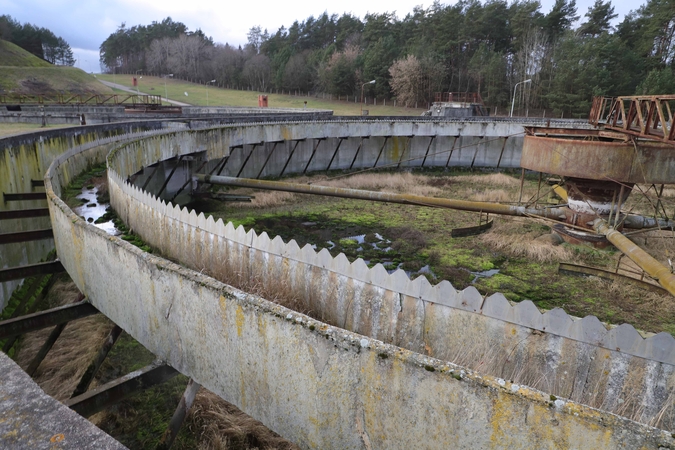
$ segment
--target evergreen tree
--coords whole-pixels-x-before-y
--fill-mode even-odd
[[[604,32],[610,31],[611,27],[611,20],[618,16],[614,12],[614,7],[612,6],[610,1],[604,2],[601,0],[595,0],[594,6],[590,7],[585,16],[589,19],[579,27],[578,32],[583,35],[597,36]]]

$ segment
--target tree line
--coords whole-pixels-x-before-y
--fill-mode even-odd
[[[0,18],[0,39],[8,41],[13,43],[34,55],[53,64],[73,66],[76,61],[70,46],[61,36],[56,36],[53,32],[46,28],[27,23],[22,24],[8,15],[2,15]]]
[[[190,32],[185,25],[170,18],[147,26],[121,27],[100,45],[101,65],[106,71],[169,73],[200,82],[216,79],[220,85],[264,91],[281,90],[331,94],[336,96],[359,95],[364,83],[368,94],[381,99],[395,98],[405,105],[432,102],[436,92],[479,92],[487,106],[505,107],[510,104],[515,84],[530,79],[517,90],[517,101],[523,108],[543,108],[568,115],[586,115],[594,95],[666,94],[675,92],[673,61],[675,54],[675,0],[650,0],[613,27],[616,16],[611,1],[597,0],[582,16],[573,0],[557,0],[549,12],[543,12],[538,0],[461,0],[450,6],[437,1],[427,8],[417,7],[402,19],[390,12],[368,14],[362,19],[350,14],[312,16],[271,33],[256,25],[249,30],[247,44],[242,48],[214,42],[200,30]]]

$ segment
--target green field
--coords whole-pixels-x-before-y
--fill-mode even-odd
[[[188,82],[171,78],[165,79],[159,77],[143,76],[139,81],[139,92],[149,94],[165,96],[165,82],[168,99],[202,106],[207,105],[207,86]],[[310,96],[298,96],[275,94],[268,94],[268,107],[278,107],[303,108],[306,100],[308,108],[333,110],[335,115],[360,115],[360,103],[350,102],[317,98]],[[258,95],[263,93],[252,91],[242,91],[208,86],[208,106],[242,106],[253,107],[258,105]],[[395,107],[389,101],[387,105],[364,105],[364,109],[368,110],[370,115],[387,116],[418,116],[426,109]],[[117,83],[131,88],[133,75],[126,75],[97,74],[96,77],[106,81]],[[188,96],[184,96],[187,91]]]

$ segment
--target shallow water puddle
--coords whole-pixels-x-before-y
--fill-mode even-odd
[[[73,211],[89,223],[103,230],[110,235],[117,235],[121,234],[115,227],[112,220],[100,223],[96,223],[94,222],[105,214],[109,204],[98,203],[97,198],[98,187],[91,188],[83,187],[81,194],[76,195],[76,198],[83,200],[82,206],[73,208]]]

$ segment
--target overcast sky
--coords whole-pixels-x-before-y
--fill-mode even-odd
[[[170,16],[174,21],[182,22],[192,31],[200,28],[217,42],[241,45],[246,43],[246,33],[252,26],[259,25],[270,32],[274,32],[282,25],[288,27],[296,20],[301,21],[312,15],[316,17],[326,11],[330,14],[349,12],[363,19],[366,13],[380,13],[394,10],[401,19],[417,5],[428,8],[433,1],[405,0],[343,0],[339,2],[308,1],[304,0],[288,2],[265,0],[243,1],[189,0],[0,0],[0,15],[7,14],[22,23],[29,22],[35,25],[48,28],[58,36],[63,37],[72,47],[78,60],[76,66],[90,72],[100,72],[98,49],[101,43],[124,22],[129,27],[140,24],[146,25]],[[645,0],[613,0],[613,4],[620,20],[629,12],[638,8]],[[577,0],[578,15],[583,16],[595,0]],[[541,0],[543,13],[548,12],[555,0]],[[455,3],[454,0],[440,1],[444,4]]]

